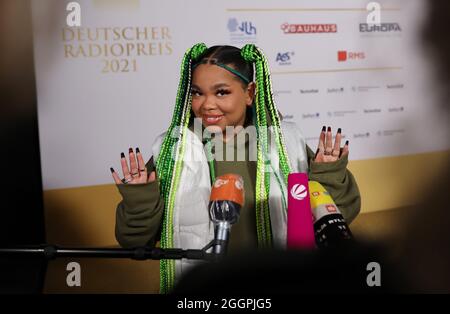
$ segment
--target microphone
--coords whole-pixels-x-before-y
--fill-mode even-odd
[[[217,177],[212,187],[209,205],[210,218],[215,223],[215,232],[213,252],[218,255],[226,254],[230,233],[231,225],[237,223],[240,215],[240,210],[244,203],[244,186],[242,177],[235,174],[227,174]]]
[[[308,177],[306,173],[291,173],[288,177],[288,201],[287,224],[287,247],[290,249],[311,249],[316,247],[311,209],[310,196],[308,184]]]
[[[314,222],[315,237],[317,245],[320,248],[328,247],[346,243],[349,240],[353,239],[353,236],[342,215],[330,195],[320,183],[315,181],[309,181],[309,188],[311,205]]]

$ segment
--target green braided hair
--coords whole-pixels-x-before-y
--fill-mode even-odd
[[[245,83],[252,81],[252,73],[237,70],[235,61],[230,62],[223,58],[225,62],[211,61],[216,52],[225,46],[207,48],[205,44],[199,43],[188,49],[184,55],[181,66],[181,74],[172,121],[163,140],[159,156],[156,161],[156,168],[158,175],[161,194],[164,200],[164,211],[160,244],[162,248],[173,248],[173,216],[176,192],[180,181],[187,131],[191,117],[191,96],[192,72],[196,65],[200,63],[210,63],[218,65],[234,74]],[[272,237],[269,206],[270,172],[269,146],[267,129],[269,118],[274,132],[280,166],[283,177],[284,184],[287,185],[287,178],[291,170],[282,132],[279,113],[273,99],[272,87],[267,59],[259,48],[252,44],[247,44],[241,49],[239,62],[247,63],[247,69],[253,70],[252,65],[254,65],[256,88],[256,95],[253,107],[255,114],[255,124],[257,131],[257,169],[255,198],[256,196],[256,218],[259,247],[270,247],[272,243]],[[160,293],[168,293],[173,289],[175,276],[175,260],[160,260]]]
[[[270,166],[268,137],[267,130],[268,125],[267,121],[270,117],[275,135],[275,141],[279,158],[280,166],[285,185],[287,185],[287,179],[291,170],[283,135],[281,128],[281,121],[278,110],[273,98],[272,85],[267,60],[262,51],[253,44],[247,44],[241,50],[242,57],[248,62],[254,63],[255,67],[256,80],[256,97],[255,101],[256,117],[256,126],[258,138],[257,145],[257,156],[256,195],[256,206],[258,242],[261,247],[270,247],[272,243],[272,236],[268,201],[270,188],[270,173],[267,168]],[[269,118],[267,115],[268,110]]]

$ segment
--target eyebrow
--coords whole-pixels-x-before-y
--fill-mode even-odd
[[[211,90],[215,90],[219,88],[225,87],[229,87],[231,86],[225,83],[219,83],[214,85],[211,88]],[[192,84],[192,85],[192,89],[202,90],[197,86],[198,85]]]

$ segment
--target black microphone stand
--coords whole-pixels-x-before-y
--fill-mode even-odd
[[[138,247],[129,249],[117,248],[65,248],[47,244],[31,246],[21,246],[0,248],[0,257],[17,257],[42,256],[49,260],[59,257],[115,258],[127,258],[137,260],[142,260],[181,259],[185,258],[188,259],[212,261],[218,260],[225,254],[219,254],[206,252],[211,248],[218,244],[218,240],[214,239],[202,249],[180,249],[174,248],[170,249],[166,249],[147,247]]]

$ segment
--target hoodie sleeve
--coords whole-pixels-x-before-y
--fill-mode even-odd
[[[308,159],[309,177],[310,180],[316,181],[323,185],[325,189],[329,192],[342,214],[347,223],[350,224],[358,214],[360,212],[361,204],[361,196],[355,179],[351,172],[347,169],[348,159],[348,155],[340,158],[340,159],[334,162],[326,163],[317,163],[313,161],[315,154],[307,144],[306,146]]]
[[[115,235],[118,242],[121,246],[127,248],[141,246],[154,246],[160,235],[160,229],[164,205],[164,203],[159,191],[158,176],[155,181],[143,184],[124,184],[116,185],[123,199],[117,206],[116,213]],[[146,166],[148,173],[155,170],[153,157],[147,162]]]

